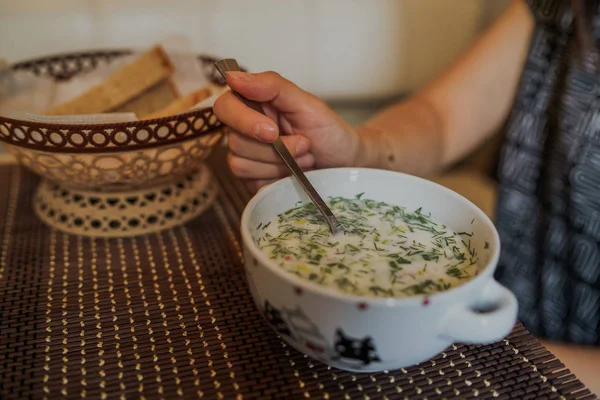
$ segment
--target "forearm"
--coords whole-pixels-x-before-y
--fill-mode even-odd
[[[495,23],[452,65],[426,87],[407,100],[386,109],[358,129],[365,148],[361,163],[366,166],[396,170],[418,175],[423,175],[444,167],[462,158],[499,128],[509,113],[526,57],[534,24],[526,4],[521,0],[514,1]]]
[[[414,96],[409,99],[385,109],[366,123],[357,128],[361,143],[362,152],[357,164],[362,167],[384,169],[398,171],[420,176],[425,176],[442,167],[441,156],[443,150],[441,144],[442,124],[435,110],[426,98]]]

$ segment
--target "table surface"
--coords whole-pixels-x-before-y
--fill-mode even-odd
[[[445,398],[596,399],[538,340],[518,324],[506,340],[486,346],[454,345],[434,359],[411,368],[374,374],[355,374],[339,371],[311,360],[287,346],[270,329],[255,308],[246,285],[238,233],[239,217],[249,197],[240,183],[229,175],[222,153],[216,152],[209,163],[219,183],[220,195],[211,209],[185,226],[142,237],[122,239],[93,239],[71,236],[46,228],[33,214],[30,203],[39,178],[12,164],[0,162],[0,362],[0,398],[222,398],[226,399],[311,398],[381,399],[390,398]]]

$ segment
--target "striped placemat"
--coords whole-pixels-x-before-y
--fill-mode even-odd
[[[519,324],[506,340],[487,346],[454,345],[431,361],[406,369],[376,374],[353,374],[333,369],[309,359],[284,344],[264,322],[252,302],[245,280],[238,231],[239,217],[249,197],[241,184],[229,175],[220,150],[209,162],[221,188],[218,200],[210,210],[187,225],[153,235],[124,239],[93,239],[71,236],[47,228],[32,214],[31,199],[39,178],[12,164],[0,165],[0,399],[108,398],[165,399],[177,398],[238,399],[301,398],[338,399],[431,399],[441,398],[596,399],[568,370]]]

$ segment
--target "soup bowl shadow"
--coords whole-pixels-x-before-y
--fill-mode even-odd
[[[307,172],[307,177],[323,197],[353,197],[360,193],[366,198],[404,207],[408,210],[421,209],[431,214],[432,218],[458,232],[472,232],[470,246],[479,258],[477,275],[466,282],[443,292],[399,298],[386,298],[352,295],[309,281],[284,270],[261,250],[255,242],[259,234],[259,225],[296,206],[297,202],[309,202],[308,198],[294,179],[286,178],[272,184],[258,192],[247,205],[242,217],[241,226],[246,275],[254,302],[266,320],[282,339],[299,351],[330,366],[347,371],[368,373],[403,368],[428,360],[441,352],[453,343],[484,344],[499,341],[507,336],[515,325],[518,305],[515,296],[493,278],[500,251],[500,240],[492,221],[477,207],[459,194],[430,181],[405,174],[381,170],[357,168],[339,168]]]

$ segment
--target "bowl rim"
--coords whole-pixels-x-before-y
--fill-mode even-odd
[[[261,251],[253,240],[249,224],[249,220],[256,205],[264,198],[285,185],[291,184],[293,178],[289,176],[260,189],[247,204],[242,214],[240,226],[240,231],[243,243],[253,257],[272,273],[294,286],[321,296],[335,299],[349,303],[363,303],[371,305],[392,306],[412,306],[422,304],[424,298],[437,301],[471,290],[473,286],[493,277],[500,256],[501,246],[499,235],[491,219],[478,207],[468,199],[454,191],[430,180],[400,172],[373,168],[351,167],[342,167],[338,168],[328,168],[306,172],[307,177],[316,176],[323,173],[337,173],[345,175],[354,173],[387,175],[388,179],[405,179],[409,181],[422,182],[450,195],[458,201],[466,204],[491,229],[492,237],[488,242],[492,250],[492,254],[477,276],[462,284],[442,292],[404,297],[383,298],[365,295],[358,295],[345,293],[323,286],[316,284],[286,271],[278,266]],[[248,268],[248,260],[244,260],[245,268]]]

